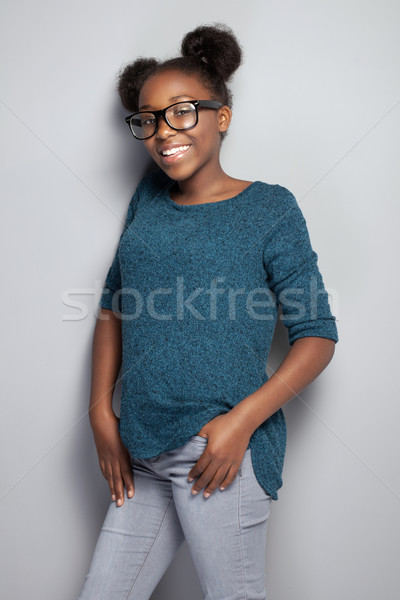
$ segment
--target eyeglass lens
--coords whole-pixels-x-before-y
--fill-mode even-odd
[[[169,107],[165,114],[168,123],[173,129],[183,130],[193,127],[196,123],[196,108],[191,102],[183,102]],[[155,133],[157,121],[155,115],[150,112],[141,112],[135,114],[132,118],[130,122],[134,134],[139,138],[146,138],[151,136]]]

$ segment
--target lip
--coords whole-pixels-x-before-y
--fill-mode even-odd
[[[174,144],[170,144],[162,146],[158,151],[158,153],[164,163],[169,164],[173,163],[179,160],[184,156],[185,156],[190,149],[192,144],[182,144],[176,143]],[[184,150],[172,155],[168,156],[161,154],[167,150],[170,150],[174,148],[182,147],[183,146],[187,146],[187,149]]]

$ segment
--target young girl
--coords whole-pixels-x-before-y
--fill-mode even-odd
[[[272,500],[278,499],[286,442],[286,429],[282,406],[316,378],[330,362],[339,336],[304,218],[292,192],[280,185],[232,178],[220,166],[220,145],[230,126],[232,99],[226,84],[241,62],[241,49],[230,28],[201,26],[185,36],[181,48],[182,56],[163,62],[141,58],[126,67],[119,77],[119,92],[124,106],[132,113],[126,119],[132,133],[141,142],[159,168],[142,178],[130,203],[116,254],[107,274],[94,335],[90,419],[102,472],[109,485],[112,499],[79,600],[148,600],[184,540],[187,542],[206,600],[266,600],[264,572],[267,525]],[[280,306],[291,349],[277,371],[268,379],[266,365]],[[244,127],[262,128],[264,105],[260,105],[255,88],[254,101],[245,113]],[[119,420],[112,410],[112,394],[121,367],[122,390]],[[244,159],[251,156],[251,148],[239,148]]]

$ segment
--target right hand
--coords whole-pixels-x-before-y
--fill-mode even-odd
[[[97,418],[91,423],[101,471],[103,475],[109,484],[112,501],[116,501],[117,506],[122,506],[124,502],[124,485],[126,489],[128,498],[132,498],[134,494],[134,483],[129,452],[122,443],[118,428],[119,419],[113,414],[106,417]]]

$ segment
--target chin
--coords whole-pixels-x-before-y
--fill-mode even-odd
[[[172,179],[176,181],[184,181],[191,177],[191,176],[195,174],[196,170],[187,166],[181,165],[166,165],[162,163],[157,162],[157,164],[162,171]]]

